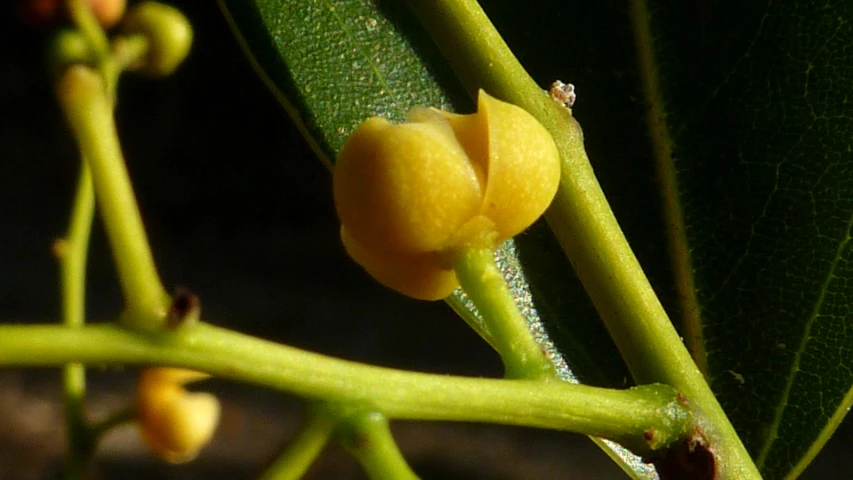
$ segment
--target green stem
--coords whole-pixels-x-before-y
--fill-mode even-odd
[[[122,318],[135,327],[153,329],[161,326],[170,301],[160,281],[149,246],[120,147],[114,122],[110,95],[98,74],[84,67],[76,66],[68,69],[57,86],[58,96],[69,124],[90,167],[100,210],[110,242],[127,308],[127,314]]]
[[[375,412],[363,414],[358,414],[350,418],[339,428],[338,433],[345,448],[359,461],[368,477],[373,480],[415,480],[419,478],[411,469],[399,449],[390,430],[388,421],[382,414]]]
[[[647,385],[628,390],[616,390],[564,383],[521,380],[469,378],[401,371],[337,359],[203,324],[175,332],[142,333],[109,324],[72,329],[49,325],[0,325],[0,366],[53,366],[71,362],[99,365],[109,364],[166,365],[208,372],[214,376],[263,385],[315,400],[351,405],[363,405],[365,410],[382,412],[390,418],[407,419],[482,422],[565,430],[611,439],[643,455],[681,438],[691,419],[672,388],[664,385]],[[652,446],[646,435],[651,430],[656,433]]]
[[[150,44],[147,37],[137,34],[124,36],[115,38],[112,45],[112,52],[116,65],[119,70],[125,70],[144,60],[150,48]]]
[[[493,95],[521,106],[535,116],[551,133],[561,153],[563,167],[559,191],[546,217],[638,383],[659,382],[671,385],[683,393],[702,415],[699,421],[717,456],[717,468],[721,479],[758,479],[760,475],[721,407],[681,341],[643,272],[620,228],[598,183],[584,149],[581,129],[568,110],[550,99],[529,76],[507,46],[475,0],[407,0],[469,91],[483,88]]]
[[[109,100],[113,101],[120,70],[111,52],[108,36],[93,13],[88,0],[65,0],[66,7],[73,22],[97,57],[97,68],[104,77],[107,91],[110,95]]]
[[[261,478],[261,480],[297,480],[303,477],[328,442],[338,423],[337,419],[332,417],[324,408],[316,407],[310,412],[306,423],[296,437],[282,454],[268,469]]]
[[[59,260],[63,324],[70,328],[78,328],[84,325],[85,311],[85,286],[87,255],[95,203],[91,177],[88,167],[83,161],[80,171],[75,201],[73,206],[69,228],[65,238],[58,240],[55,246],[55,254]],[[65,471],[66,478],[74,480],[84,478],[94,447],[86,422],[84,403],[86,386],[85,369],[81,363],[69,363],[63,367],[63,381],[65,408],[67,449]]]
[[[502,274],[495,261],[494,251],[490,249],[469,248],[459,253],[454,263],[454,270],[463,289],[477,308],[486,323],[496,350],[500,355],[504,364],[507,378],[546,379],[555,378],[555,367],[541,347],[535,340],[526,320],[519,310]]]
[[[85,0],[65,0],[66,7],[73,22],[101,61],[109,56],[109,42],[108,37],[90,8],[89,1]]]

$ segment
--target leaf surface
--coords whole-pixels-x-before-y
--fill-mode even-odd
[[[674,164],[684,222],[683,248],[689,249],[696,300],[685,307],[698,313],[686,319],[701,336],[696,352],[707,354],[707,372],[713,387],[766,478],[781,478],[799,469],[813,444],[824,441],[851,403],[847,396],[853,381],[853,331],[849,327],[853,251],[850,242],[853,219],[853,173],[850,141],[853,131],[848,93],[853,77],[851,6],[845,2],[743,2],[735,5],[675,6],[675,2],[661,2],[650,14],[655,40],[650,46],[660,65],[659,80],[674,149]]]

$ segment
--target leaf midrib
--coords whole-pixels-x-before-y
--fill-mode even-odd
[[[357,41],[354,40],[358,39],[351,29],[345,23],[330,0],[321,0],[321,1],[332,16],[345,35],[350,38],[355,49],[365,62],[369,65],[371,70],[382,85],[386,92],[390,91],[390,85],[385,77],[378,69],[375,64],[363,50]]]

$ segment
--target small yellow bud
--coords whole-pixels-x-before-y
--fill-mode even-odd
[[[173,368],[153,368],[144,370],[141,374],[138,386],[137,409],[137,416],[143,439],[158,456],[170,463],[183,463],[194,459],[198,453],[211,439],[218,423],[220,412],[220,405],[215,396],[207,393],[191,393],[182,388],[187,383],[208,378],[206,374],[189,370]]]
[[[445,298],[459,285],[451,266],[459,249],[474,245],[495,248],[503,241],[523,231],[543,213],[556,193],[560,170],[558,153],[552,138],[541,124],[523,109],[496,99],[480,91],[477,114],[459,115],[419,107],[410,112],[407,123],[394,125],[379,117],[370,118],[358,127],[339,153],[334,171],[334,193],[336,208],[342,223],[341,236],[348,253],[382,284],[413,297],[431,300]]]
[[[62,29],[51,39],[48,50],[48,65],[54,77],[58,77],[68,67],[75,64],[94,65],[97,59],[95,52],[91,49],[89,44],[84,37],[78,30]]]
[[[157,76],[165,76],[171,74],[183,61],[189,53],[193,37],[193,31],[188,19],[178,10],[170,6],[152,1],[144,1],[132,7],[125,17],[123,23],[123,30],[129,34],[142,34],[149,42],[148,53],[140,65],[134,67],[139,69],[146,73]]]

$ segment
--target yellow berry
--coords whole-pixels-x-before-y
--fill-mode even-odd
[[[419,107],[410,113],[406,123],[395,125],[375,116],[361,124],[347,141],[338,156],[334,172],[334,192],[336,208],[342,224],[341,235],[349,255],[381,283],[412,297],[430,300],[444,298],[459,285],[451,267],[458,251],[471,246],[495,248],[503,241],[523,231],[544,212],[556,192],[560,171],[558,151],[548,132],[530,114],[518,107],[498,100],[480,91],[477,114],[459,115]]]

